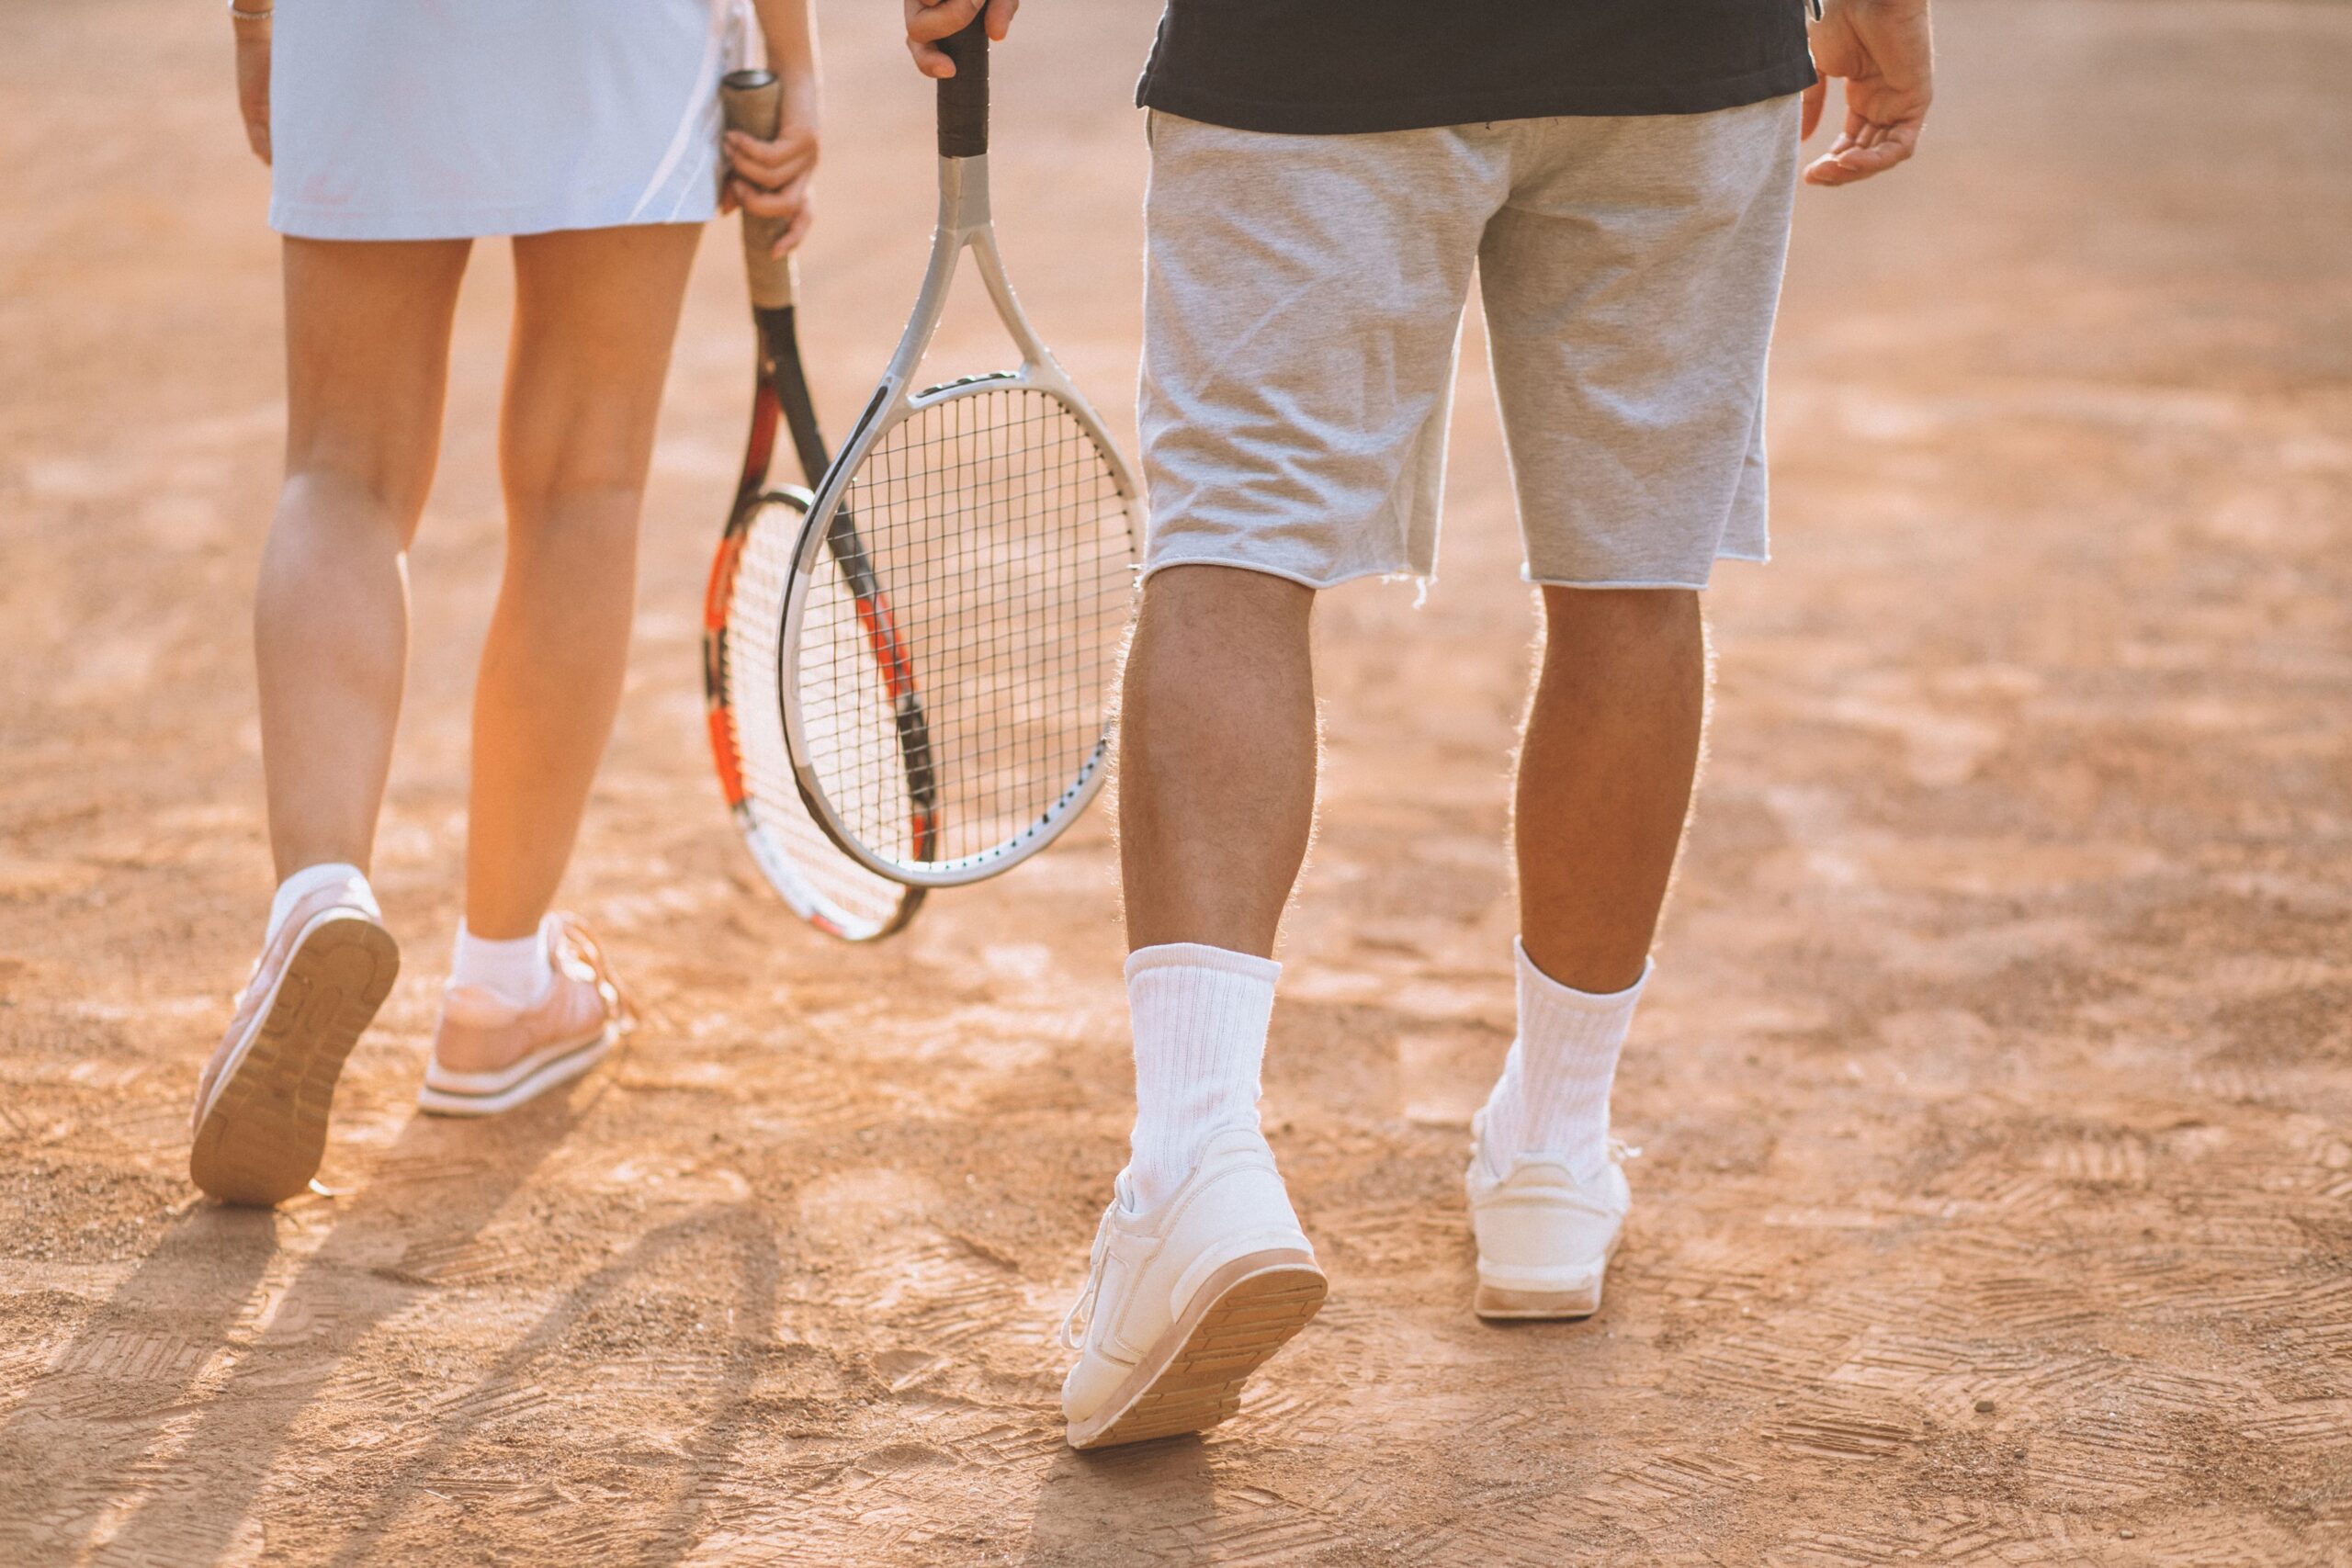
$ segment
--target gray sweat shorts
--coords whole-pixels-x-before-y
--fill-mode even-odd
[[[1474,266],[1478,274],[1531,581],[1582,587],[1705,587],[1715,558],[1767,558],[1764,385],[1798,171],[1798,99],[1687,116],[1545,118],[1366,135],[1280,135],[1231,130],[1153,112],[1145,333],[1138,413],[1151,514],[1145,570],[1200,562],[1256,570],[1319,588],[1364,575],[1433,576],[1459,333]]]

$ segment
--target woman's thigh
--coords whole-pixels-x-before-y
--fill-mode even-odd
[[[289,477],[329,478],[386,502],[412,526],[430,486],[441,428],[452,318],[470,243],[464,240],[413,242],[329,242],[288,237],[283,242],[287,322]]]
[[[700,226],[679,224],[573,231],[520,237],[514,242],[517,299],[503,421],[502,454],[507,488],[512,495],[544,495],[586,489],[639,489],[649,465],[661,398]]]

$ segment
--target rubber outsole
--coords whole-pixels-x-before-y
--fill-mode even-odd
[[[560,1050],[513,1084],[493,1093],[471,1094],[437,1087],[429,1082],[419,1088],[418,1105],[427,1114],[456,1118],[481,1118],[501,1114],[587,1074],[609,1055],[620,1033],[609,1025],[594,1037]]]
[[[1480,1284],[1474,1300],[1474,1311],[1480,1318],[1493,1320],[1548,1319],[1578,1319],[1595,1314],[1601,1305],[1601,1290],[1598,1282],[1588,1290],[1566,1292],[1539,1292],[1505,1289]]]
[[[1480,1280],[1474,1300],[1474,1314],[1485,1320],[1555,1320],[1588,1318],[1600,1309],[1607,1270],[1622,1240],[1622,1232],[1605,1250],[1599,1269],[1588,1282],[1565,1291],[1499,1287]]]
[[[383,927],[356,915],[327,919],[301,939],[252,1044],[216,1092],[194,1134],[189,1173],[197,1187],[223,1202],[268,1207],[306,1190],[322,1163],[335,1088],[345,1059],[389,995],[399,970],[398,947]]]
[[[1147,1357],[1093,1416],[1069,1427],[1069,1446],[1081,1450],[1107,1448],[1207,1430],[1235,1415],[1245,1382],[1314,1317],[1328,1294],[1328,1281],[1309,1253],[1287,1248],[1251,1253],[1228,1264],[1211,1276],[1161,1342],[1167,1352]]]

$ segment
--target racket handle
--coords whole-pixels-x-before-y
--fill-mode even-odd
[[[939,81],[937,90],[938,145],[942,158],[967,158],[987,154],[989,136],[989,39],[985,29],[986,7],[965,29],[941,40],[939,46],[956,66],[956,75]]]
[[[741,212],[742,241],[752,303],[763,310],[792,307],[797,288],[794,258],[772,256],[773,246],[788,226],[786,220],[760,217],[746,209]],[[764,141],[775,139],[781,123],[783,91],[781,83],[770,71],[754,69],[731,72],[721,80],[721,94],[726,127]]]

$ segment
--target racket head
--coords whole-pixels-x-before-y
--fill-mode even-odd
[[[1041,351],[1023,370],[965,378],[899,400],[882,394],[821,487],[803,533],[777,655],[787,742],[802,795],[840,849],[876,874],[917,887],[962,886],[1001,874],[1054,842],[1101,789],[1109,760],[1112,699],[1136,595],[1136,484],[1100,420]],[[893,767],[915,785],[904,802],[893,795]]]
[[[922,906],[923,890],[878,874],[843,852],[813,816],[798,789],[785,733],[777,650],[791,567],[812,497],[803,489],[777,489],[759,493],[736,509],[715,560],[705,607],[704,669],[710,744],[721,785],[734,821],[763,877],[794,912],[826,933],[852,942],[878,941],[902,929]],[[906,791],[903,757],[899,773],[901,793]]]

